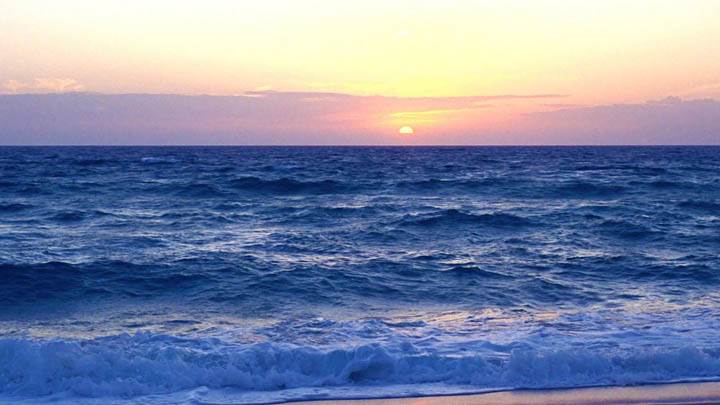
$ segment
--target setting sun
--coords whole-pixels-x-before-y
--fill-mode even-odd
[[[408,126],[402,126],[398,131],[398,133],[403,134],[405,135],[414,134],[414,130],[412,127]]]

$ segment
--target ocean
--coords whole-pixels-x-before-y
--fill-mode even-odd
[[[720,379],[720,147],[1,147],[0,156],[0,402],[264,403],[327,398],[364,398],[480,392],[507,389],[619,385]]]

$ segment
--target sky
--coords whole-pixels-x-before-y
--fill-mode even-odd
[[[419,0],[311,1],[307,0],[223,1],[81,1],[0,0],[0,144],[593,144],[720,144],[720,0],[593,0],[425,1]],[[398,133],[406,125],[414,133]]]

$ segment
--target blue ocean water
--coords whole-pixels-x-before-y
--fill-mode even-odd
[[[478,392],[500,389],[629,384],[720,379],[720,147],[442,147],[395,148],[285,147],[48,147],[28,148],[0,147],[0,401],[257,403],[316,398],[344,398]]]

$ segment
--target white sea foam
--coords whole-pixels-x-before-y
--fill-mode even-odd
[[[177,159],[165,157],[153,156],[145,156],[147,157],[142,157],[141,160],[143,163],[150,164],[174,163],[177,162]]]
[[[446,355],[419,350],[410,343],[388,346],[373,344],[353,347],[319,348],[266,343],[244,345],[230,344],[217,339],[186,339],[165,335],[144,333],[133,335],[126,334],[89,340],[52,340],[0,339],[0,400],[51,398],[126,399],[150,395],[168,396],[220,392],[241,401],[271,401],[318,397],[430,394],[530,387],[563,387],[597,385],[619,385],[692,379],[713,379],[720,374],[720,352],[687,347],[675,349],[630,352],[513,350],[508,356],[493,357],[474,353]]]

